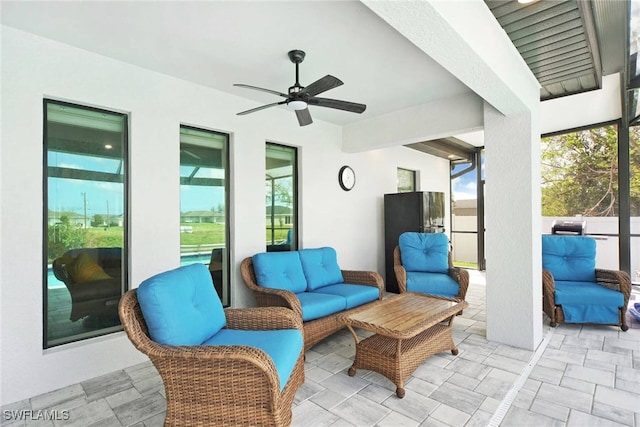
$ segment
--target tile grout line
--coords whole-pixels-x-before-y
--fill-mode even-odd
[[[507,393],[494,413],[490,421],[487,425],[489,427],[495,427],[499,426],[507,412],[510,408],[516,396],[528,378],[532,370],[538,362],[551,339],[554,332],[554,328],[550,328],[546,334],[541,344],[532,357],[529,362],[511,388]]]

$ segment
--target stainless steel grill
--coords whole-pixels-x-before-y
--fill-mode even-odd
[[[552,223],[552,234],[567,234],[582,235],[586,234],[586,221],[557,221],[557,220]]]

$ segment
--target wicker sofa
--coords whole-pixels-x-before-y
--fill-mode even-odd
[[[221,302],[216,294],[207,267],[202,264],[193,264],[159,274],[144,281],[139,288],[128,291],[122,298],[119,307],[119,314],[128,337],[137,349],[148,356],[159,372],[165,387],[167,406],[165,426],[290,426],[292,417],[292,405],[297,389],[304,383],[303,339],[301,319],[290,310],[283,308],[259,308],[223,309]]]
[[[259,307],[277,306],[290,308],[303,319],[305,352],[323,339],[345,327],[344,323],[340,320],[341,315],[353,309],[374,303],[382,299],[384,292],[384,283],[381,276],[376,272],[366,271],[340,270],[334,248],[324,247],[297,251],[261,253],[244,259],[241,264],[241,274],[246,285],[253,293]]]

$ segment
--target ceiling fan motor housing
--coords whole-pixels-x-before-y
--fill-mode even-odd
[[[328,91],[343,84],[341,80],[331,75],[327,75],[319,79],[307,86],[302,86],[299,82],[299,64],[302,63],[306,55],[304,51],[300,50],[292,50],[287,53],[289,58],[295,65],[296,80],[293,86],[289,87],[287,94],[272,90],[244,84],[234,84],[234,86],[238,86],[270,93],[283,97],[285,100],[265,105],[238,113],[238,115],[243,115],[262,110],[271,107],[286,104],[290,109],[295,110],[300,126],[305,126],[313,122],[308,109],[308,105],[337,109],[357,113],[362,113],[366,108],[367,105],[344,101],[317,97],[318,94]]]

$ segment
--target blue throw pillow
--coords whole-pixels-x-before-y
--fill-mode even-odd
[[[307,283],[302,268],[300,258],[297,251],[285,251],[283,252],[270,252],[257,254],[252,257],[254,270],[258,285],[267,288],[286,290],[296,293],[302,292],[307,288]]]
[[[342,283],[344,281],[341,270],[337,262],[337,255],[335,250],[330,247],[324,247],[313,249],[304,249],[300,251],[300,258],[303,270],[307,283],[307,290],[311,291],[327,285]]]
[[[449,241],[447,236],[443,233],[429,233],[405,232],[400,235],[399,242],[402,264],[406,271],[413,271],[433,273],[448,273],[449,267],[448,255],[449,251]]]
[[[208,268],[203,264],[197,263],[172,270],[156,275],[142,282],[137,290],[137,297],[152,340],[160,344],[177,346],[182,345],[200,345],[214,335],[227,324],[222,304],[215,290]]]
[[[554,235],[542,235],[542,259],[543,269],[548,270],[552,275],[556,281],[574,281],[595,282],[595,268],[596,246],[595,239],[586,236]]]

